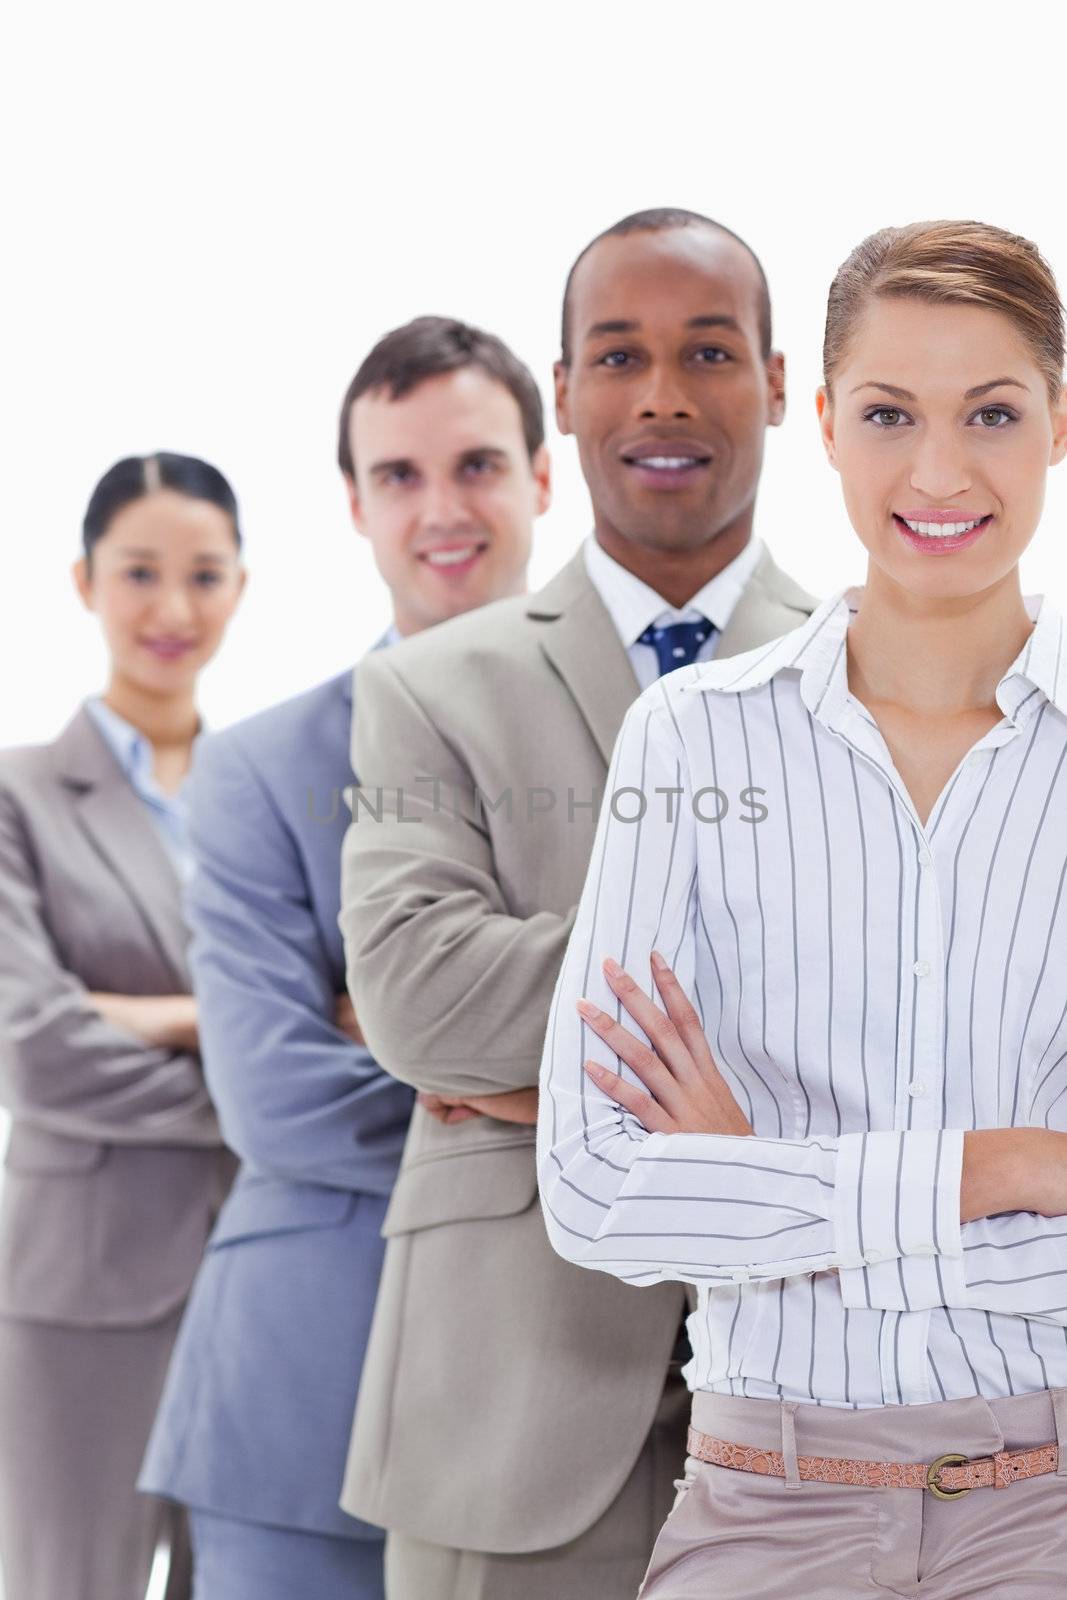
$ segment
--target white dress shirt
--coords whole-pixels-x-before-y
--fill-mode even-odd
[[[641,690],[650,686],[659,676],[658,658],[654,646],[636,642],[647,627],[708,619],[715,629],[696,657],[698,663],[714,657],[719,634],[724,630],[737,603],[762,554],[762,542],[752,537],[740,554],[709,581],[680,610],[671,606],[648,585],[619,563],[590,534],[582,548],[587,574],[605,604],[632,664]]]
[[[642,1285],[672,1278],[697,1285],[698,1309],[689,1317],[691,1389],[859,1408],[1011,1394],[1067,1384],[1067,1218],[1015,1213],[959,1223],[963,1130],[1020,1124],[1067,1130],[1067,679],[1062,621],[1047,600],[1026,600],[1035,629],[995,691],[1004,718],[965,754],[922,825],[873,718],[848,690],[844,637],[859,590],[827,599],[804,625],[757,651],[672,672],[634,701],[616,744],[588,876],[547,1024],[537,1156],[544,1214],[553,1246],[570,1260]],[[648,1133],[582,1072],[587,1057],[619,1070],[619,1061],[574,1011],[582,994],[638,1032],[607,986],[599,962],[611,954],[653,995],[649,955],[663,953],[700,1012],[714,1057],[754,1128],[754,1137]]]

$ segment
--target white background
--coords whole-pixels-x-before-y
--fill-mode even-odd
[[[580,0],[539,5],[226,2],[21,6],[4,42],[0,102],[5,157],[0,439],[0,744],[52,737],[104,671],[95,621],[81,610],[68,581],[86,498],[96,478],[119,455],[160,447],[203,454],[227,471],[242,502],[251,577],[245,604],[202,688],[206,718],[217,726],[344,667],[380,632],[387,604],[366,548],[352,531],[333,455],[337,403],[359,360],[383,330],[427,310],[478,320],[510,341],[549,392],[563,278],[574,255],[597,230],[640,206],[677,203],[721,218],[751,241],[767,268],[791,388],[788,421],[769,441],[758,525],[781,562],[818,593],[863,574],[816,432],[814,410],[826,289],[837,263],[873,227],[931,216],[979,216],[1035,237],[1067,284],[1067,219],[1063,183],[1063,51],[1034,4],[758,5]],[[532,579],[539,583],[574,549],[589,521],[573,444],[552,434],[558,497],[539,534]],[[1054,474],[1045,523],[1025,567],[1026,587],[1062,589],[1067,467]]]
[[[351,527],[333,455],[337,402],[362,356],[382,331],[424,311],[459,315],[502,334],[533,368],[548,398],[562,284],[572,258],[594,233],[631,210],[668,203],[707,212],[742,233],[762,257],[772,286],[777,344],[788,354],[788,421],[770,437],[757,525],[782,563],[817,593],[862,577],[862,564],[817,438],[814,409],[826,288],[839,261],[872,228],[927,217],[981,217],[1035,237],[1067,286],[1067,216],[1063,180],[1063,40],[1034,4],[751,5],[584,0],[536,4],[377,4],[95,0],[94,5],[20,5],[0,42],[4,247],[0,268],[0,745],[52,737],[104,671],[96,626],[74,600],[68,575],[93,482],[116,457],[159,447],[205,455],[230,475],[242,504],[251,576],[245,604],[203,686],[204,715],[215,727],[343,668],[372,641],[387,620],[385,592]],[[573,444],[552,433],[557,501],[539,533],[532,579],[539,583],[572,551],[589,525]],[[1064,596],[1067,466],[1053,474],[1044,525],[1024,565],[1025,588]]]

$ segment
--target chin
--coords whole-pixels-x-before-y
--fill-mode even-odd
[[[993,573],[974,565],[967,567],[958,557],[948,556],[939,558],[917,558],[922,564],[922,570],[917,571],[914,565],[874,558],[884,574],[900,589],[917,599],[941,600],[962,599],[981,592],[992,586],[1002,574]]]
[[[209,657],[198,656],[194,658],[187,658],[172,662],[154,661],[147,671],[142,665],[136,673],[131,673],[131,677],[146,688],[157,691],[162,688],[173,691],[182,688],[195,681],[202,666]]]

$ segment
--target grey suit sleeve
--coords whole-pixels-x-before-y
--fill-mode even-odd
[[[541,912],[524,919],[510,914],[496,876],[491,839],[476,799],[473,778],[460,754],[452,749],[383,652],[361,662],[353,737],[353,765],[361,779],[342,853],[342,929],[345,941],[348,985],[367,1043],[390,1073],[419,1089],[449,1094],[489,1094],[537,1084],[546,1019],[574,916]],[[416,782],[421,775],[441,780],[440,804],[435,808],[431,784]]]
[[[227,1143],[257,1171],[330,1186],[385,1194],[390,1191],[411,1106],[410,1092],[388,1077],[369,1053],[334,1025],[337,983],[310,899],[297,842],[249,759],[231,735],[205,742],[198,753],[191,788],[190,831],[197,867],[187,893],[187,911],[193,934],[190,958],[198,1000],[205,1068]]]
[[[148,1046],[136,1036],[106,1021],[89,1001],[84,984],[62,964],[45,921],[35,874],[31,846],[12,795],[0,788],[0,1097],[16,1119],[65,1136],[125,1144],[218,1145],[219,1135],[197,1055]]]

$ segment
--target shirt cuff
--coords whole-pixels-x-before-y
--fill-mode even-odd
[[[887,1309],[923,1309],[946,1303],[965,1303],[959,1206],[963,1153],[963,1130],[919,1130],[852,1133],[839,1137],[835,1194],[835,1223],[842,1295],[845,1306],[880,1306]],[[946,1302],[943,1292],[962,1293],[963,1299]]]

